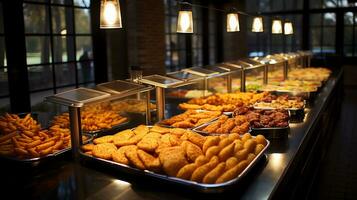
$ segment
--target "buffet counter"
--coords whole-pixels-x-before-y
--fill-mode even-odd
[[[283,198],[304,196],[303,191],[307,191],[312,178],[326,147],[337,117],[342,98],[342,71],[335,71],[321,89],[311,106],[307,108],[308,112],[303,123],[290,124],[290,132],[287,138],[272,140],[266,154],[239,183],[229,190],[222,193],[214,193],[206,194],[196,192],[173,185],[166,184],[146,178],[123,173],[114,173],[102,166],[94,166],[90,167],[73,161],[70,154],[64,155],[60,158],[56,158],[33,168],[1,162],[4,168],[0,173],[2,178],[1,185],[3,195],[15,199],[19,198],[34,199],[122,199],[126,200],[133,199],[218,199],[225,198],[258,199]]]

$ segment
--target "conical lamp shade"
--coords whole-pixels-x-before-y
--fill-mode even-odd
[[[236,13],[228,13],[227,16],[227,32],[236,32],[240,31],[239,20],[238,14]]]
[[[100,18],[100,28],[108,29],[115,28],[122,28],[121,12],[120,7],[119,0],[103,0],[101,1]]]
[[[180,10],[178,14],[177,28],[177,32],[180,33],[193,33],[193,23],[192,10]]]
[[[263,18],[261,17],[254,17],[252,25],[252,32],[262,32],[264,31],[263,26]]]
[[[280,20],[273,20],[272,23],[272,34],[282,34],[283,30],[282,29],[282,21]]]
[[[294,33],[293,28],[293,26],[292,22],[285,22],[284,25],[284,33],[285,35],[289,35]]]

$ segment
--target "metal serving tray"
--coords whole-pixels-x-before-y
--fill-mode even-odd
[[[305,116],[306,99],[305,101],[304,99],[304,104],[303,108],[283,108],[281,109],[288,110],[290,119],[289,122],[295,123],[302,122]],[[267,107],[262,107],[256,106],[256,102],[253,106],[254,109],[272,110],[278,109],[279,108]]]
[[[16,163],[17,164],[22,164],[20,165],[35,167],[43,163],[54,159],[63,155],[71,150],[71,147],[67,147],[67,148],[61,150],[56,152],[57,153],[49,154],[47,155],[42,157],[30,158],[22,159],[14,157],[6,156],[0,156],[0,159]],[[88,138],[87,140],[83,142],[83,144],[87,144],[91,142],[93,139],[94,138],[93,135],[87,134],[81,134]]]
[[[205,124],[208,123],[215,121],[222,115],[227,115],[229,114],[225,114],[223,111],[220,116],[216,117],[215,117],[212,119],[202,124],[189,128],[186,129],[190,129],[192,130]],[[162,121],[159,122],[155,124],[158,125],[162,127],[171,128],[177,128],[179,127],[174,127],[169,125],[163,124],[162,125]],[[209,112],[211,111],[201,110],[195,110],[198,112]],[[181,114],[183,114],[182,112]],[[179,113],[178,115],[180,115]]]
[[[258,162],[258,161],[264,157],[266,158],[264,153],[270,145],[270,141],[266,139],[267,144],[264,148],[245,169],[235,178],[231,180],[224,183],[216,184],[204,184],[169,176],[152,172],[148,170],[142,170],[129,166],[112,161],[94,157],[90,155],[86,154],[80,150],[80,154],[81,160],[85,162],[82,164],[87,164],[93,167],[96,163],[100,168],[104,167],[108,167],[111,171],[112,170],[119,172],[126,173],[131,175],[142,176],[166,183],[174,185],[178,185],[193,190],[205,193],[215,193],[222,192],[228,189],[241,181],[242,178],[246,176],[249,172]]]

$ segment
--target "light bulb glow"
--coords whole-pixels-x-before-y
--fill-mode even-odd
[[[272,23],[272,33],[275,34],[282,34],[282,24],[281,20],[273,20]]]
[[[101,6],[100,21],[100,28],[122,28],[121,14],[119,1],[117,0],[102,0]]]
[[[263,32],[263,21],[262,17],[255,17],[253,20],[252,28],[252,32]]]
[[[192,11],[179,11],[177,26],[177,32],[182,33],[193,33],[193,26]]]
[[[227,14],[227,32],[236,32],[240,31],[239,22],[238,14],[236,13],[231,13]]]
[[[105,22],[109,25],[113,25],[115,22],[117,18],[117,13],[116,8],[113,2],[109,1],[107,1],[104,6],[104,18]]]
[[[293,27],[292,22],[285,22],[284,25],[284,33],[285,35],[289,35],[295,33],[293,31]]]

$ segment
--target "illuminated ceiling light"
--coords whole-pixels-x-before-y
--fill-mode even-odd
[[[293,25],[292,22],[288,21],[287,20],[284,24],[284,33],[285,35],[289,35],[294,33],[293,29]]]
[[[263,18],[261,17],[254,17],[252,25],[252,32],[262,32],[264,31],[263,26]]]
[[[276,19],[272,21],[272,34],[282,34],[283,30],[282,29],[282,22],[283,21],[279,20]]]
[[[117,28],[122,28],[122,24],[121,13],[120,7],[119,0],[103,0],[101,1],[100,20],[100,28],[108,29]]]
[[[187,3],[183,2],[181,5],[181,7],[178,14],[177,28],[177,32],[180,33],[193,33],[193,23],[192,10],[191,6]]]
[[[240,30],[239,21],[239,17],[237,13],[228,13],[227,16],[227,32],[239,32]]]

